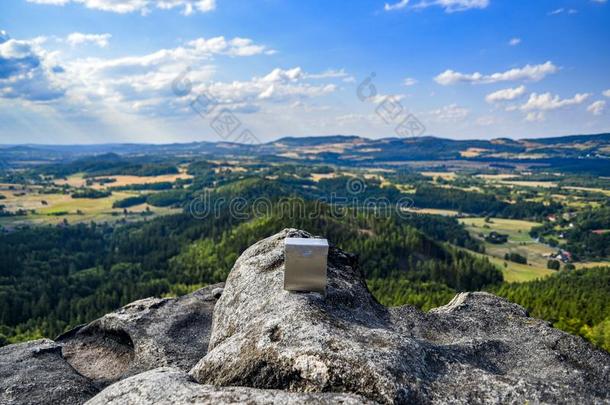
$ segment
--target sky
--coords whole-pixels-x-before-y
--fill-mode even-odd
[[[610,3],[606,0],[345,0],[0,0],[0,144],[76,144],[140,142],[160,143],[254,139],[263,143],[281,137],[343,134],[376,137],[431,135],[457,139],[524,138],[610,132]]]

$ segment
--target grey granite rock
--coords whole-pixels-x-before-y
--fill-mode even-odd
[[[98,392],[90,380],[77,373],[65,360],[61,354],[61,346],[48,339],[43,339],[24,343],[11,345],[0,348],[0,405],[30,405],[81,404],[90,398]]]
[[[84,326],[77,328],[58,337],[57,341],[63,345],[63,355],[76,370],[95,381],[98,385],[102,386],[134,374],[162,366],[174,366],[188,371],[206,352],[211,329],[212,312],[217,299],[221,296],[223,284],[216,284],[178,298],[149,298],[136,301],[114,312],[108,314]]]
[[[225,285],[214,285],[177,299],[143,299],[58,337],[58,344],[46,339],[0,348],[0,404],[80,404],[90,399],[90,404],[125,404],[248,403],[255,404],[340,403],[353,404],[366,402],[432,404],[610,403],[610,355],[579,338],[552,328],[548,323],[528,316],[524,308],[487,293],[459,293],[449,304],[426,313],[409,306],[387,308],[379,304],[368,291],[355,257],[331,246],[328,261],[328,294],[287,292],[283,288],[283,240],[287,237],[312,237],[305,232],[289,228],[248,248],[236,263]],[[98,388],[115,382],[98,394]]]
[[[312,237],[305,232],[289,229],[255,244],[243,253],[230,273],[223,293],[215,308],[208,353],[189,373],[200,383],[227,386],[238,386],[306,392],[343,392],[357,394],[382,403],[610,403],[610,355],[593,347],[582,339],[557,330],[542,321],[529,317],[520,306],[486,293],[460,294],[449,304],[426,314],[409,306],[388,309],[376,302],[367,289],[354,257],[332,247],[329,253],[327,298],[315,293],[294,293],[283,290],[283,240],[287,237]]]
[[[276,404],[280,405],[323,404],[363,404],[371,402],[352,394],[316,393],[298,393],[275,390],[265,390],[243,387],[219,387],[198,384],[186,373],[178,369],[165,367],[151,370],[123,380],[108,387],[88,402],[87,405],[145,405],[149,404],[164,405],[205,404],[223,405],[228,404]]]

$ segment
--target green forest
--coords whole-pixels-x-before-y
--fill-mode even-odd
[[[114,185],[112,179],[88,176],[126,174],[147,175],[176,173],[178,161],[148,157],[129,160],[110,154],[62,165],[49,165],[21,173],[20,181],[38,181],[45,186],[41,194],[57,189],[41,172],[64,176],[78,171],[93,182],[109,183],[105,190],[72,189],[72,198],[102,198],[113,190],[133,190],[139,194],[112,202],[113,208],[122,210],[145,203],[153,207],[183,207],[182,213],[149,218],[143,214],[141,222],[85,223],[21,226],[0,234],[0,345],[46,336],[51,338],[138,299],[150,296],[172,296],[185,294],[203,286],[225,280],[236,259],[251,244],[290,226],[323,236],[342,249],[358,255],[360,267],[374,296],[384,305],[413,305],[425,311],[448,302],[457,292],[487,290],[508,298],[559,328],[582,336],[600,347],[609,349],[608,267],[585,271],[561,271],[543,280],[513,284],[505,283],[501,270],[486,257],[484,240],[475,239],[455,217],[398,212],[395,204],[407,195],[421,206],[453,210],[474,215],[542,221],[550,214],[564,210],[560,203],[527,201],[532,191],[515,192],[505,187],[486,189],[481,178],[461,176],[436,183],[406,168],[386,174],[391,183],[384,184],[377,178],[360,178],[362,189],[355,194],[345,187],[354,177],[338,174],[332,166],[270,165],[249,162],[241,172],[234,165],[195,160],[188,165],[187,172],[194,177],[169,183]],[[560,229],[566,228],[562,246],[571,250],[576,257],[593,258],[608,257],[608,233],[590,231],[610,228],[608,207],[588,209],[532,229],[532,237],[553,239]],[[371,209],[361,203],[367,199],[389,203],[390,210]],[[200,217],[194,202],[202,201],[215,211]],[[528,265],[525,257],[513,252],[503,257],[507,261]],[[405,195],[396,184],[406,184],[415,192]],[[240,213],[234,212],[228,202],[239,202]],[[312,180],[311,172],[330,176]],[[473,186],[482,191],[466,191]]]
[[[227,214],[198,220],[187,214],[170,215],[145,222],[119,226],[83,224],[26,228],[0,236],[0,340],[2,344],[43,336],[52,337],[142,297],[183,294],[207,284],[223,281],[241,252],[253,243],[286,227],[300,228],[326,237],[342,249],[358,254],[361,268],[374,295],[385,305],[411,304],[425,310],[445,304],[459,291],[489,290],[525,306],[534,315],[550,321],[557,327],[583,336],[602,347],[608,348],[608,318],[610,297],[607,290],[610,273],[609,268],[580,272],[565,272],[541,281],[518,284],[503,284],[502,273],[486,259],[477,257],[453,246],[480,247],[453,218],[418,215],[411,218],[401,218],[395,215],[384,217],[347,210],[338,215],[324,203],[312,201],[305,205],[305,215],[290,217],[290,205],[274,205],[267,215],[239,220]]]

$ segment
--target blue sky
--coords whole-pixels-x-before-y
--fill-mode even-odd
[[[395,129],[404,117],[413,115],[425,128],[425,134],[454,138],[535,137],[610,131],[610,4],[605,0],[408,0],[374,1],[202,0],[2,0],[0,10],[0,143],[64,143],[221,141],[211,124],[219,111],[229,112],[261,141],[287,136],[353,134],[371,137],[396,136]],[[190,108],[204,96],[212,107],[202,115]],[[171,86],[189,80],[188,88]],[[376,94],[369,92],[371,82]]]

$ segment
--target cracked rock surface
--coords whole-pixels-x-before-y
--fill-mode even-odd
[[[4,405],[39,404],[79,404],[84,402],[95,395],[98,391],[89,379],[81,375],[69,365],[61,355],[61,346],[48,339],[42,339],[23,343],[10,345],[0,348],[0,404]]]
[[[214,306],[222,291],[222,283],[209,286],[187,295],[177,298],[147,298],[133,302],[86,325],[65,333],[56,339],[63,345],[63,355],[75,369],[101,386],[144,371],[163,366],[173,366],[187,371],[202,357],[206,354],[211,328],[211,319]]]
[[[448,304],[425,313],[411,306],[387,308],[378,303],[369,292],[354,256],[331,246],[328,259],[328,284],[326,297],[316,293],[286,292],[283,287],[285,237],[313,237],[306,232],[289,228],[249,247],[236,262],[225,284],[210,286],[178,299],[142,299],[63,335],[54,342],[46,339],[0,348],[0,404],[112,404],[269,404],[326,403],[501,404],[545,403],[552,404],[610,404],[610,355],[579,338],[553,328],[546,322],[530,317],[522,307],[487,293],[460,293]]]
[[[266,390],[242,387],[218,387],[198,384],[184,371],[173,368],[158,368],[126,379],[114,384],[107,388],[87,403],[87,405],[105,405],[109,404],[134,405],[157,404],[162,405],[207,404],[223,405],[228,404],[263,404],[292,405],[311,404],[318,405],[343,404],[348,405],[374,403],[356,395],[336,393],[305,393],[289,392],[278,390]]]
[[[610,402],[610,356],[579,338],[550,327],[546,322],[528,317],[522,307],[487,293],[460,293],[446,306],[424,313],[412,307],[387,308],[379,304],[369,292],[353,256],[331,246],[328,259],[328,285],[326,298],[316,293],[296,293],[283,290],[283,240],[287,237],[312,237],[308,233],[293,229],[287,229],[250,247],[238,260],[228,277],[223,294],[215,308],[208,353],[190,372],[199,383],[229,386],[243,386],[304,392],[351,392],[381,403],[523,403],[527,402],[570,403]]]

